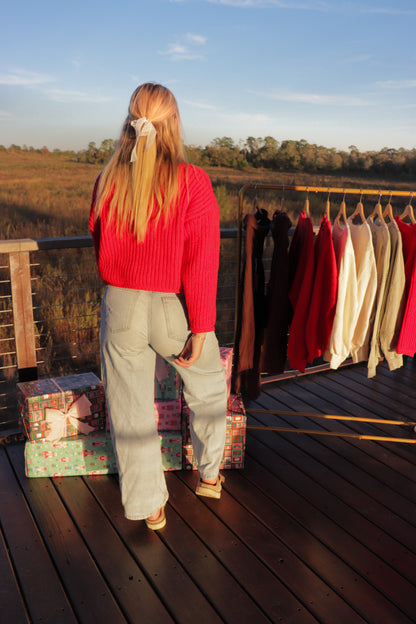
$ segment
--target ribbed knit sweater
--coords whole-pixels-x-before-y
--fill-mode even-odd
[[[184,293],[192,332],[206,332],[214,330],[216,314],[216,300],[220,237],[218,207],[209,177],[202,169],[189,165],[180,165],[180,188],[178,206],[167,222],[162,215],[158,223],[151,216],[144,241],[140,243],[127,231],[117,234],[114,220],[108,220],[108,211],[111,199],[111,194],[107,199],[98,220],[94,221],[94,208],[95,188],[91,207],[89,225],[92,234],[100,278],[108,285],[155,292]]]

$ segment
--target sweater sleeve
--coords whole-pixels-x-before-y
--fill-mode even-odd
[[[197,169],[195,174],[195,181],[190,179],[190,189],[189,205],[185,222],[185,237],[182,264],[182,285],[188,310],[191,331],[195,333],[213,331],[215,327],[217,286],[219,259],[220,241],[219,210],[209,177],[201,170]]]

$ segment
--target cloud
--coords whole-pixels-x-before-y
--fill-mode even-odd
[[[11,112],[3,110],[0,109],[0,120],[3,119],[8,118],[12,116]]]
[[[256,123],[270,123],[271,118],[266,115],[259,113],[252,113],[239,112],[235,113],[231,113],[224,116],[239,123],[249,124]]]
[[[185,37],[187,38],[185,39],[191,43],[193,43],[199,45],[203,45],[205,44],[207,40],[205,36],[189,33],[187,33]]]
[[[330,7],[327,2],[317,0],[313,1],[295,2],[280,0],[204,0],[209,3],[239,8],[276,8],[302,10],[315,10],[326,11],[330,9]]]
[[[333,106],[367,106],[372,104],[369,101],[358,97],[342,95],[294,92],[286,91],[284,92],[272,92],[256,93],[256,94],[273,100],[316,105]]]
[[[207,41],[206,37],[198,34],[191,33],[187,33],[176,41],[168,44],[167,49],[163,51],[159,51],[159,54],[168,56],[171,61],[192,60],[201,59],[205,56],[200,52],[200,47],[205,45]]]
[[[362,13],[371,14],[400,15],[416,15],[416,9],[401,9],[393,6],[391,7],[380,7],[360,6],[358,10]]]
[[[204,0],[209,3],[238,8],[270,8],[300,10],[316,11],[336,13],[345,13],[354,14],[358,13],[365,14],[407,15],[412,15],[416,14],[416,9],[401,9],[394,6],[386,7],[362,6],[360,2],[350,2],[315,0],[306,0],[298,2],[286,0]]]
[[[379,87],[391,89],[401,89],[416,88],[416,80],[409,79],[411,80],[393,80],[381,81],[374,83]]]
[[[374,58],[372,54],[357,54],[359,55],[354,55],[347,57],[343,58],[343,63],[348,64],[356,64],[368,62]]]
[[[82,102],[87,103],[100,103],[107,102],[111,100],[111,98],[93,94],[86,93],[81,91],[75,91],[55,89],[51,89],[44,92],[51,100],[62,103],[78,103]]]
[[[218,107],[209,103],[193,101],[189,100],[184,100],[184,103],[192,107],[201,109],[205,110],[209,110],[213,111],[214,110],[218,110]]]
[[[0,84],[3,85],[26,86],[34,86],[51,82],[54,80],[51,76],[44,74],[36,72],[27,71],[22,69],[17,69],[5,74],[0,74]]]

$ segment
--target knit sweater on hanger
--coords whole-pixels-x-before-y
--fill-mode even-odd
[[[416,314],[416,224],[408,224],[403,222],[399,217],[394,217],[399,228],[402,239],[403,254],[405,266],[405,298],[406,300],[403,320],[397,345],[397,353],[413,357],[416,352],[416,326],[415,322]]]
[[[97,184],[94,191],[89,220],[100,277],[107,284],[118,287],[157,292],[184,293],[192,332],[206,332],[215,330],[216,300],[220,239],[219,210],[209,177],[203,170],[195,166],[181,164],[180,170],[180,188],[178,206],[166,222],[162,216],[158,223],[151,216],[144,241],[139,243],[127,230],[117,234],[114,220],[108,221],[108,212],[112,194],[107,199],[99,219],[94,222],[94,201]]]

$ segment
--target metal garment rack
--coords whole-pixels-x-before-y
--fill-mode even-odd
[[[242,246],[242,234],[244,199],[245,193],[249,190],[266,190],[306,192],[308,198],[308,193],[325,193],[329,195],[336,194],[346,196],[346,195],[375,196],[381,201],[382,197],[388,198],[397,197],[409,198],[409,205],[415,193],[410,191],[330,187],[300,185],[268,184],[257,184],[249,183],[240,188],[239,195],[237,245],[237,266],[235,308],[234,345],[237,331],[237,320],[240,291]],[[287,428],[247,425],[247,429],[272,431],[288,433],[304,433],[314,435],[351,438],[362,440],[388,441],[415,444],[416,439],[343,433]],[[370,418],[325,414],[316,414],[300,412],[294,412],[254,409],[249,409],[250,412],[257,413],[315,418],[361,422],[392,424],[400,426],[411,426],[416,432],[416,422],[399,421]],[[273,381],[282,377],[271,377],[268,381]],[[316,369],[327,370],[327,366],[314,368]]]

